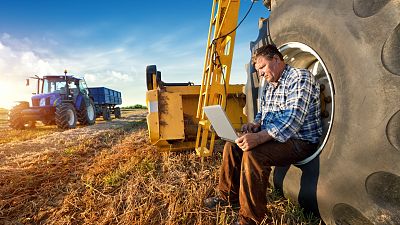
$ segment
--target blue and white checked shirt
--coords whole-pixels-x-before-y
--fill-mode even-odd
[[[319,85],[312,74],[307,70],[294,68],[288,65],[286,65],[281,77],[278,81],[278,84],[275,88],[272,84],[267,83],[260,97],[260,102],[258,112],[255,118],[255,122],[261,122],[261,129],[266,131],[276,140],[280,142],[286,142],[289,138],[305,140],[314,143],[318,143],[322,133],[322,127],[320,117],[320,90]]]

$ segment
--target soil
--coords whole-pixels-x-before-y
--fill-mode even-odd
[[[145,120],[147,112],[146,110],[136,110],[134,111],[125,111],[123,117],[120,119],[114,119],[108,122],[104,121],[98,119],[94,125],[90,126],[81,126],[76,129],[66,130],[59,130],[47,135],[36,138],[30,140],[0,144],[0,170],[4,167],[20,165],[25,162],[30,162],[42,154],[54,151],[60,151],[65,150],[66,147],[71,147],[77,145],[85,140],[94,138],[110,131],[129,126],[132,122],[136,122]],[[10,128],[3,127],[0,132],[7,132]],[[31,128],[34,129],[39,129],[43,127],[38,126],[37,128]]]

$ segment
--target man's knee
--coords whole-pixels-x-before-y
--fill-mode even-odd
[[[230,159],[241,160],[241,155],[242,157],[243,151],[234,143],[230,142],[226,142],[224,147],[223,154],[223,158]]]
[[[254,165],[259,163],[256,155],[252,150],[248,151],[243,152],[242,161],[243,166],[247,167],[251,167],[254,166]]]
[[[224,148],[224,152],[222,153],[229,155],[231,155],[235,150],[236,152],[236,144],[226,141],[228,142],[225,142]]]

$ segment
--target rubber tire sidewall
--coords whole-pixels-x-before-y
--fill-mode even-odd
[[[21,102],[10,110],[9,113],[9,124],[11,128],[19,130],[25,129],[25,125],[26,121],[23,120],[21,112],[23,110],[29,108],[29,103],[27,102]]]
[[[118,107],[117,106],[114,110],[115,119],[116,118],[118,119],[121,118],[121,109]]]
[[[93,109],[93,118],[89,118],[87,111],[87,107],[84,100],[82,100],[81,105],[81,109],[79,113],[79,120],[80,124],[85,125],[91,125],[95,124],[96,118],[96,111],[95,106],[92,99],[89,99],[89,103]]]
[[[76,111],[74,107],[71,103],[62,103],[56,106],[55,120],[58,127],[58,128],[63,129],[71,129],[76,128],[77,122],[77,115]],[[69,119],[70,119],[67,114],[67,113],[70,109],[73,113],[73,115],[74,119],[73,124],[69,124]]]
[[[111,121],[111,113],[109,109],[108,108],[104,108],[102,112],[102,114],[103,120],[107,121]]]

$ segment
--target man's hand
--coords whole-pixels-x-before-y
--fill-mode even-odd
[[[273,139],[268,133],[268,132],[264,130],[256,133],[247,133],[240,137],[235,140],[235,143],[244,151],[248,151],[257,146],[261,144],[269,141]]]
[[[257,133],[247,133],[235,140],[235,142],[243,151],[247,151],[255,147],[259,144],[259,138]]]
[[[246,123],[248,124],[244,124],[241,129],[241,132],[246,133],[255,133],[259,131],[260,131],[261,126],[260,123]]]

